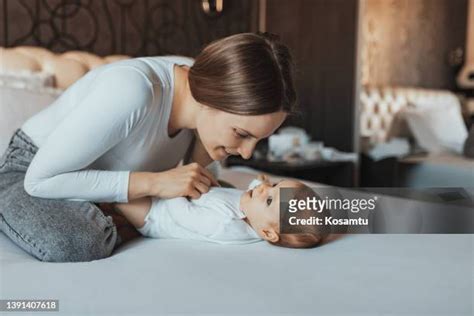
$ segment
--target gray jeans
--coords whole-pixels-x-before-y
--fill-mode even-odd
[[[91,202],[72,201],[55,199],[47,199],[30,196],[24,189],[24,179],[26,171],[38,148],[28,136],[21,129],[17,129],[10,141],[8,148],[0,159],[0,230],[16,244],[30,254],[42,261],[63,262],[89,261],[110,256],[113,250],[121,241],[111,217],[106,217],[97,205]]]

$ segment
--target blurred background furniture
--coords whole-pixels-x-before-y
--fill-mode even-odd
[[[19,47],[7,48],[0,47],[0,68],[2,73],[28,73],[32,74],[39,73],[44,73],[52,76],[52,81],[50,85],[52,87],[64,90],[81,77],[94,68],[105,64],[120,60],[126,59],[131,57],[124,55],[112,55],[101,57],[88,52],[80,51],[72,51],[56,54],[45,48],[32,46],[17,46]]]
[[[347,161],[344,162],[340,161],[336,162],[328,161],[310,161],[297,163],[281,162],[272,162],[265,159],[255,159],[245,160],[239,157],[229,157],[226,161],[226,166],[245,166],[268,173],[280,176],[291,177],[334,186],[345,187],[352,187],[356,186],[354,175],[355,173],[355,163]]]
[[[439,124],[433,128],[446,135],[454,129],[467,130],[466,126],[469,122],[467,111],[462,105],[460,99],[452,91],[416,88],[384,86],[380,87],[364,86],[361,95],[360,127],[361,131],[361,140],[364,144],[365,152],[362,152],[361,167],[361,185],[371,187],[385,186],[412,187],[437,187],[450,186],[469,187],[474,185],[474,159],[462,156],[462,152],[456,152],[452,150],[443,150],[434,152],[421,148],[416,134],[413,130],[414,126],[410,125],[404,112],[407,108],[423,108],[425,115],[440,108],[449,107],[458,112],[459,117],[464,117],[466,121],[454,120],[452,125]],[[392,138],[405,138],[411,145],[410,152],[399,156],[389,156],[382,159],[375,159],[370,156],[370,150],[387,142]],[[418,126],[422,133],[429,133],[424,126]]]

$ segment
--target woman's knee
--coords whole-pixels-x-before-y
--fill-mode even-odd
[[[0,205],[0,209],[3,223],[2,228],[11,239],[24,249],[42,261],[57,262],[71,262],[96,260],[110,256],[117,243],[118,236],[116,227],[111,217],[105,216],[99,208],[89,202],[82,202],[36,198],[30,196],[22,190],[21,183],[17,183],[6,190]]]
[[[65,236],[57,232],[50,231],[41,235],[24,232],[21,228],[11,225],[7,222],[2,214],[0,214],[0,231],[4,232],[11,240],[28,253],[41,261],[50,262],[79,262],[96,260],[109,257],[115,247],[117,240],[116,228],[112,226],[104,230],[93,229],[83,232],[88,235],[70,233],[70,234]]]
[[[117,240],[117,232],[115,226],[111,226],[103,230],[90,230],[84,234],[76,235],[73,234],[52,240],[46,245],[43,244],[43,255],[40,259],[41,261],[52,262],[83,262],[101,259],[109,257],[112,253],[115,247]]]

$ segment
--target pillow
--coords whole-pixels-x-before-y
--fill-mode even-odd
[[[17,70],[13,71],[5,70],[0,71],[0,86],[6,86],[11,87],[31,89],[35,89],[45,87],[55,87],[55,79],[54,74],[43,72],[33,72],[29,70]]]
[[[402,114],[407,121],[409,127],[415,138],[418,145],[430,153],[437,153],[449,151],[458,153],[462,153],[463,144],[467,136],[467,130],[462,117],[459,106],[449,105],[426,107],[409,106],[401,110]]]
[[[16,129],[20,127],[26,120],[51,104],[59,95],[63,91],[51,88],[31,89],[20,89],[12,87],[0,86],[0,96],[1,100],[0,105],[0,156],[3,154],[7,147],[10,139]]]

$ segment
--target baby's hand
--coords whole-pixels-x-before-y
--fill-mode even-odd
[[[248,190],[252,190],[259,186],[263,183],[270,184],[269,178],[264,174],[259,174],[255,179],[251,181],[248,187]]]

